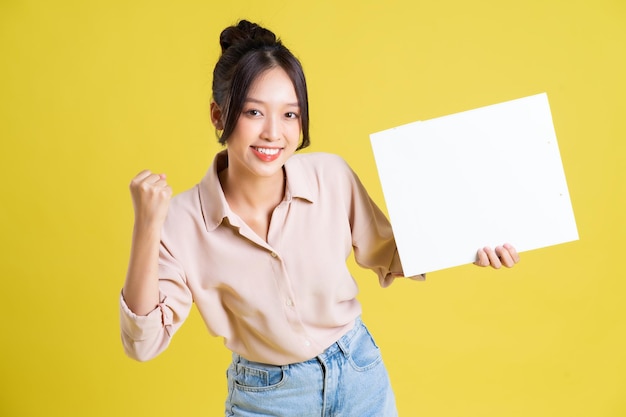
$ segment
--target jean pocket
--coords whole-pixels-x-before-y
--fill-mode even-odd
[[[233,377],[235,384],[238,388],[249,390],[263,390],[275,388],[283,384],[286,376],[284,367],[279,366],[251,363],[242,364],[240,363],[235,365],[235,371]]]
[[[370,369],[382,362],[382,358],[380,350],[373,339],[366,327],[363,327],[353,338],[350,343],[349,352],[349,362],[354,369],[358,371],[365,371]]]

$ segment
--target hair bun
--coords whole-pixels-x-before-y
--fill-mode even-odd
[[[250,47],[272,45],[276,44],[277,40],[276,36],[273,32],[247,20],[242,20],[235,26],[231,26],[223,30],[220,36],[220,43],[223,54],[228,48],[237,45],[247,45]]]

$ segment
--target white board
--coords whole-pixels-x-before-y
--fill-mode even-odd
[[[425,121],[416,122],[369,135],[405,276],[410,276],[474,262],[478,248],[511,243],[521,252],[576,240],[578,235],[547,97],[544,93]]]

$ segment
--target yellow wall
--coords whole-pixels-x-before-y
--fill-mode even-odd
[[[341,153],[359,173],[376,201],[384,205],[367,134],[418,119],[425,119],[545,91],[549,97],[581,240],[526,253],[517,269],[498,272],[467,266],[430,274],[427,283],[402,282],[381,291],[371,273],[352,268],[361,286],[365,317],[384,352],[402,416],[626,416],[626,282],[622,263],[625,233],[626,3],[622,0],[480,0],[314,1],[309,3],[278,1],[154,1],[33,1],[3,0],[0,4],[0,247],[2,270],[0,368],[0,416],[221,416],[228,354],[220,340],[209,337],[195,312],[167,352],[151,362],[140,364],[124,357],[118,335],[118,294],[124,279],[133,213],[126,184],[143,167],[167,172],[176,191],[187,189],[200,179],[218,148],[207,112],[219,30],[241,17],[259,21],[276,31],[302,60],[310,82],[313,150]]]

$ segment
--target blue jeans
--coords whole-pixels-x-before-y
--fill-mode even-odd
[[[226,403],[226,417],[268,416],[281,417],[397,417],[394,395],[389,380],[380,352],[369,332],[360,319],[356,320],[355,327],[317,357],[304,362],[280,366],[257,363],[249,361],[237,354],[233,354],[233,360],[227,372],[228,384],[228,397]]]

